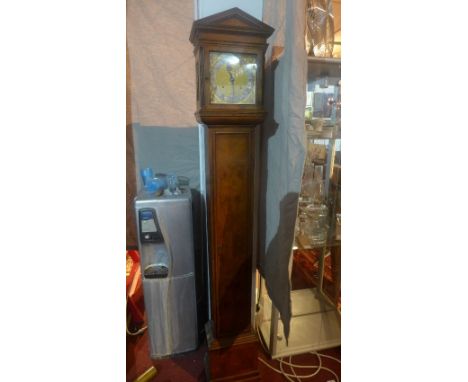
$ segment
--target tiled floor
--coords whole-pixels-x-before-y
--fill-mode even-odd
[[[146,332],[140,336],[136,337],[127,336],[127,381],[132,382],[153,364],[159,373],[152,379],[156,382],[201,382],[206,380],[204,370],[204,357],[207,350],[206,345],[202,346],[196,351],[166,359],[152,361],[149,356],[148,332]],[[269,382],[281,382],[286,381],[285,377],[273,371],[259,361],[258,366],[261,375],[262,381]],[[305,365],[318,365],[317,358],[311,354],[301,354],[293,357],[292,362]],[[325,370],[323,370],[312,378],[303,378],[302,381],[326,382],[335,380],[333,375]],[[322,358],[322,365],[333,370],[340,378],[340,364],[330,359]],[[340,347],[320,352],[340,359]],[[275,360],[270,360],[266,354],[260,354],[261,358],[266,361],[275,368],[279,369],[279,362]],[[305,369],[295,371],[303,375],[310,374],[315,370]],[[290,372],[289,368],[285,367],[285,372]]]

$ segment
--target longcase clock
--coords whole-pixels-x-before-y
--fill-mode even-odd
[[[195,114],[198,121],[205,125],[205,153],[210,279],[211,316],[213,324],[213,340],[209,346],[211,381],[252,381],[258,379],[257,356],[258,342],[251,325],[255,267],[257,205],[256,172],[258,168],[257,151],[259,131],[266,114],[263,107],[263,75],[266,40],[275,30],[236,7],[229,10],[195,21],[189,38],[195,48],[197,85],[197,109]]]

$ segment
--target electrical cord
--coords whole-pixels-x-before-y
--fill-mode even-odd
[[[310,352],[310,354],[316,355],[319,361],[319,365],[301,365],[295,364],[291,362],[293,356],[289,356],[289,362],[286,362],[282,357],[277,359],[280,369],[275,368],[258,356],[258,360],[260,361],[268,367],[278,373],[283,375],[289,382],[302,382],[300,378],[310,378],[315,376],[322,370],[328,371],[336,378],[336,382],[339,382],[340,380],[337,374],[332,370],[326,367],[322,366],[322,361],[321,357],[329,358],[341,363],[339,359],[331,356],[316,352]],[[313,374],[305,375],[297,375],[295,368],[310,369],[317,369]],[[259,326],[256,327],[257,334],[260,340],[260,344],[266,353],[269,353],[264,342],[260,332]],[[283,368],[283,364],[287,365],[291,368],[292,374],[285,372]],[[291,378],[297,378],[295,380]]]
[[[258,360],[260,361],[272,370],[278,373],[283,375],[287,380],[291,382],[296,382],[289,377],[294,377],[301,381],[301,378],[310,378],[316,375],[317,373],[316,371],[315,373],[308,375],[297,375],[292,367],[291,367],[293,371],[294,374],[286,373],[283,369],[282,365],[287,363],[280,358],[278,360],[280,363],[280,370],[277,369],[269,364],[265,361],[259,357],[258,356]],[[337,382],[340,382],[339,378],[336,373],[332,370],[326,367],[322,366],[313,366],[299,365],[295,365],[295,367],[299,366],[303,367],[312,368],[317,368],[318,370],[317,371],[325,370],[333,374],[336,379]],[[322,354],[316,353],[320,355]]]
[[[327,355],[320,353],[320,356],[323,357],[327,358],[332,359],[340,363],[341,363],[341,360],[337,358]]]
[[[283,369],[283,365],[281,361],[280,362],[280,366],[281,374],[290,382],[296,382],[293,379],[289,378],[290,374],[286,373],[285,372]],[[294,370],[293,371],[294,373]],[[295,373],[294,374],[295,376]]]
[[[328,371],[334,375],[337,381],[338,382],[339,382],[339,379],[336,373],[332,370],[326,367],[322,366],[321,357],[321,356],[325,356],[323,354],[319,353],[310,353],[312,354],[316,354],[320,360],[320,365],[318,366],[300,365],[289,363],[288,363],[282,359],[280,359],[280,362],[289,365],[298,379],[301,378],[310,378],[318,374],[321,370],[325,370]],[[308,375],[301,375],[297,376],[295,373],[294,367],[303,368],[317,368],[317,370],[314,374]]]
[[[294,374],[295,372],[294,367],[303,368],[317,368],[317,371],[313,374],[307,377],[312,377],[319,373],[321,368],[322,368],[322,361],[320,355],[316,352],[311,352],[311,354],[316,355],[318,359],[319,363],[319,365],[317,366],[303,365],[299,365],[291,363],[292,357],[293,356],[289,356],[289,362],[285,362],[282,358],[280,362],[285,364],[289,366],[293,371]],[[301,377],[303,376],[298,376]]]
[[[291,363],[291,360],[292,356],[290,356],[289,362],[283,361],[286,365],[295,367],[300,368],[314,368],[318,366],[304,365],[300,365]],[[323,356],[323,355],[316,352],[312,352],[309,354],[313,354],[316,355],[319,361],[319,366],[317,367],[321,367],[322,363],[321,362],[321,356]]]
[[[128,319],[127,317],[126,324],[126,331],[128,335],[135,336],[139,335],[144,332],[147,328],[147,325],[141,328],[135,332],[131,332],[128,328]],[[128,298],[127,296],[126,303],[126,310],[127,312]]]
[[[301,380],[297,375],[294,369],[295,368],[290,366],[290,368],[292,371],[296,379],[301,382]],[[289,356],[289,362],[290,364],[292,360],[292,356]],[[320,369],[319,367],[317,370],[317,374]],[[282,361],[280,364],[282,365]]]

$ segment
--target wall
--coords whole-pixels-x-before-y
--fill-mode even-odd
[[[198,146],[198,136],[194,114],[195,106],[195,63],[192,44],[188,40],[193,20],[194,8],[194,0],[127,0],[127,39],[130,73],[130,80],[128,85],[130,96],[127,100],[131,116],[129,123],[132,129],[135,149],[135,164],[137,175],[142,167],[152,167],[157,172],[171,172],[190,177],[192,186],[198,187],[199,182],[198,169],[198,157],[192,155]],[[142,185],[141,178],[136,176],[138,190]]]
[[[179,128],[163,127],[149,127],[138,124],[133,125],[135,147],[137,148],[136,165],[138,168],[151,167],[157,172],[166,173],[174,173],[189,177],[191,188],[200,190],[199,167],[198,130],[196,127]]]
[[[195,0],[197,3],[197,10],[198,18],[202,18],[210,15],[216,13],[235,7],[237,7],[250,14],[260,20],[262,20],[263,4],[263,0],[199,0]]]

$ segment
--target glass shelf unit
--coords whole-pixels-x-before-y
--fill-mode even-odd
[[[286,356],[338,346],[341,342],[341,158],[341,59],[308,57],[308,73],[307,96],[304,131],[307,151],[300,194],[290,266],[292,313],[289,342],[287,346],[284,337],[281,318],[267,294],[263,278],[256,321],[260,336],[273,358]]]

